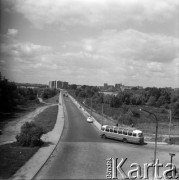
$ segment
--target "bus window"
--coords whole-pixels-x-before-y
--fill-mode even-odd
[[[110,128],[110,132],[113,132],[113,128]]]
[[[122,130],[118,130],[118,134],[122,134]]]
[[[132,132],[128,131],[128,135],[131,136],[132,136]]]
[[[138,137],[143,137],[143,134],[142,133],[138,133]]]
[[[106,127],[106,131],[109,132],[109,127]]]
[[[136,133],[133,133],[133,136],[136,137]]]
[[[125,130],[123,130],[123,134],[126,135],[127,135],[127,131]]]
[[[103,127],[100,129],[103,131],[106,129]]]
[[[117,128],[114,128],[114,133],[117,133]]]

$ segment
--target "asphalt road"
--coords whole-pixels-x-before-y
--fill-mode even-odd
[[[125,144],[119,141],[112,140],[108,139],[102,139],[99,135],[99,131],[95,128],[93,124],[87,122],[84,116],[73,103],[69,98],[65,98],[64,101],[66,107],[65,110],[65,123],[63,132],[60,141],[57,146],[57,147],[47,162],[43,167],[38,174],[35,179],[106,179],[106,174],[107,170],[106,161],[107,158],[119,158],[119,162],[123,158],[127,158],[127,160],[122,167],[126,175],[129,170],[134,169],[130,167],[131,163],[138,163],[141,167],[143,175],[143,163],[152,163],[153,158],[154,146],[150,144],[146,145]],[[175,153],[177,157],[179,157],[179,150],[178,146],[158,146],[157,157],[164,166],[168,163],[170,159],[169,154],[171,151]],[[174,162],[179,168],[179,158],[178,158],[174,158]],[[122,177],[118,172],[117,178],[121,179]],[[162,172],[168,168],[163,168],[159,170]],[[149,167],[149,174],[152,174],[152,169],[151,171]]]

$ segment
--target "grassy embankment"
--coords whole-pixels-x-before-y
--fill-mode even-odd
[[[0,173],[0,178],[9,178],[21,167],[37,152],[40,147],[21,147],[19,146],[15,143],[10,143],[12,144],[1,145],[0,148]],[[58,106],[56,105],[46,109],[36,117],[34,118],[34,122],[38,125],[43,127],[46,133],[52,130],[53,129],[56,122],[57,115],[58,111]],[[50,103],[55,103],[55,99],[54,102],[51,98],[48,100],[52,102]]]
[[[59,97],[59,92],[58,94],[51,98],[47,99],[43,99],[44,102],[49,103],[53,103],[51,104],[58,103]]]

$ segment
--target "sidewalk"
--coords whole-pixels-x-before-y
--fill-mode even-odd
[[[29,180],[33,178],[38,172],[41,168],[46,162],[50,156],[53,152],[57,144],[58,143],[62,133],[64,124],[64,115],[63,106],[62,93],[61,91],[59,98],[58,112],[57,119],[54,129],[50,132],[44,135],[43,135],[42,139],[45,143],[45,146],[41,147],[33,157],[22,167],[15,173],[11,179],[15,180],[19,180],[21,179],[25,180]]]

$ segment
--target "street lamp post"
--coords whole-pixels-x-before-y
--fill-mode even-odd
[[[103,125],[103,102],[102,105],[102,117],[101,128]]]
[[[140,109],[138,110],[143,111],[149,113],[149,114],[154,116],[156,124],[156,128],[155,137],[155,143],[154,156],[154,161],[153,159],[155,165],[156,159],[157,146],[157,142],[158,130],[158,120],[156,115],[155,114],[144,109]],[[153,180],[154,178],[154,170],[153,172]]]
[[[91,98],[91,118],[92,116],[92,96]]]
[[[167,110],[169,111],[169,120],[170,118],[169,127],[169,144],[171,144],[171,136],[170,138],[171,132],[171,118],[172,120],[171,115],[171,110]]]

